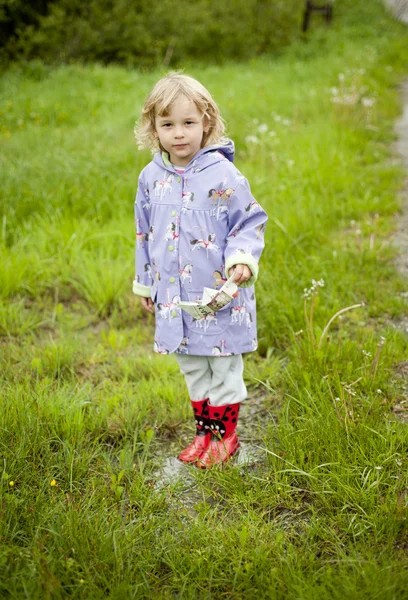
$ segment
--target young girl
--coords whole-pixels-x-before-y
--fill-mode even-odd
[[[180,461],[195,463],[200,469],[223,463],[236,452],[240,445],[236,430],[240,403],[246,398],[246,389],[243,379],[242,353],[254,351],[257,347],[254,285],[258,274],[258,261],[264,245],[263,236],[267,215],[252,195],[247,181],[233,164],[234,142],[223,137],[224,125],[217,106],[207,89],[192,77],[171,72],[156,84],[146,99],[141,118],[135,132],[140,148],[149,148],[156,151],[153,159],[140,174],[135,206],[136,232],[136,276],[133,286],[134,293],[140,296],[143,308],[156,314],[154,350],[162,354],[174,353],[186,381],[195,417],[196,433],[194,440],[179,456]],[[179,308],[179,301],[200,301],[204,287],[220,288],[232,274],[239,289],[237,297],[223,309],[196,320]]]

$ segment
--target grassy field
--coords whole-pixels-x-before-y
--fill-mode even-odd
[[[408,72],[408,30],[390,19],[376,2],[337,2],[333,28],[315,28],[307,42],[295,46],[279,58],[223,67],[186,65],[186,71],[206,83],[218,101],[237,147],[236,163],[250,181],[254,195],[268,211],[267,246],[262,259],[258,288],[260,352],[246,357],[246,379],[251,397],[243,408],[242,439],[258,452],[256,461],[246,466],[235,463],[203,473],[192,469],[177,482],[164,485],[159,471],[165,459],[176,454],[193,432],[186,390],[174,358],[152,354],[153,322],[132,295],[134,235],[133,204],[138,174],[150,155],[137,152],[132,131],[145,95],[161,72],[141,73],[122,68],[74,65],[51,69],[39,63],[15,66],[3,75],[0,85],[0,179],[1,183],[0,272],[1,499],[0,596],[4,598],[145,598],[399,599],[408,598],[407,519],[408,495],[408,426],[393,410],[403,400],[408,343],[396,325],[407,310],[407,283],[396,275],[392,237],[404,174],[391,153],[394,123],[401,109],[397,85]]]

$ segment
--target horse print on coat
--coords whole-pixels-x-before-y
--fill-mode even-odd
[[[151,265],[148,263],[147,262],[144,266],[144,271],[147,275],[148,278],[153,281],[153,273]]]
[[[247,213],[247,217],[251,216],[256,212],[259,210],[262,210],[259,203],[255,200],[254,200],[248,204],[245,208],[245,210]]]
[[[170,320],[177,316],[177,311],[180,311],[180,308],[177,307],[180,301],[180,295],[174,295],[172,300],[165,303],[157,303],[157,309],[158,313],[161,317],[161,318]]]
[[[230,199],[234,192],[233,188],[229,188],[225,189],[209,189],[208,196],[212,202],[212,207],[210,212],[210,216],[216,217],[216,220],[219,220],[222,213],[228,214],[230,202]]]
[[[181,282],[181,283],[184,287],[186,281],[188,280],[190,284],[191,282],[192,284],[192,278],[193,264],[191,263],[187,263],[183,267],[179,269],[179,275]]]
[[[215,326],[217,323],[217,319],[215,315],[215,313],[209,313],[204,316],[199,318],[194,318],[193,316],[193,322],[197,323],[196,324],[196,328],[203,328],[205,333],[206,332],[212,322]]]
[[[238,324],[241,326],[244,320],[246,314],[246,310],[245,303],[241,304],[243,305],[238,305],[230,307],[230,313],[231,321],[230,319],[231,324]]]
[[[192,251],[202,248],[205,249],[207,258],[210,251],[218,252],[219,248],[220,247],[215,244],[216,234],[211,232],[208,236],[207,240],[202,239],[198,239],[190,240],[190,244],[194,247],[191,248]]]
[[[172,183],[174,179],[174,174],[169,174],[166,179],[160,180],[154,180],[153,187],[156,197],[160,197],[161,200],[165,195],[167,191],[172,192]],[[165,171],[164,176],[167,175]]]
[[[149,235],[142,231],[140,224],[140,219],[137,219],[136,224],[136,240],[137,244],[139,244],[143,247],[144,247],[144,243],[147,239]]]
[[[183,193],[182,194],[182,206],[181,213],[184,214],[186,213],[189,208],[190,210],[190,203],[193,202],[194,198],[194,193],[192,192],[185,192]]]
[[[212,355],[220,357],[225,356],[230,356],[233,354],[230,352],[226,351],[226,339],[221,339],[220,342],[219,346],[214,346],[212,349]]]
[[[185,336],[184,336],[176,352],[180,354],[189,354],[188,344],[189,342],[189,337]]]
[[[169,350],[166,349],[161,346],[159,337],[158,339],[157,337],[155,340],[154,338],[154,351],[159,354],[169,354]]]
[[[147,234],[146,235],[146,241],[151,244],[153,241],[154,243],[154,227],[155,226],[151,225]]]

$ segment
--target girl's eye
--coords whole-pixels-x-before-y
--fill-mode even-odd
[[[186,121],[187,126],[188,125],[193,124],[193,121]]]

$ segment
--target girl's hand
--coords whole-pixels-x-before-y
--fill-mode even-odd
[[[141,303],[144,309],[149,312],[152,313],[154,313],[154,304],[151,298],[142,297],[141,295],[140,300],[141,298]]]
[[[234,275],[233,281],[238,285],[247,281],[252,277],[252,273],[248,266],[243,264],[238,264],[229,269],[229,276]]]

